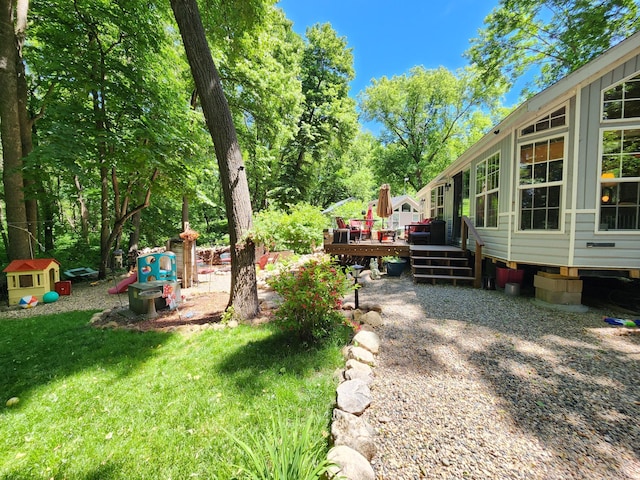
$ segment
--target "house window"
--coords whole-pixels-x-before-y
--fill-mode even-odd
[[[539,132],[566,125],[566,107],[564,106],[539,119],[536,122],[525,127],[520,132],[521,136]]]
[[[19,275],[19,284],[20,288],[29,288],[34,286],[33,280],[33,276],[31,274],[27,275]]]
[[[519,159],[520,163],[519,182],[520,216],[520,230],[558,230],[560,226],[560,209],[565,150],[565,137],[557,137],[520,145]]]
[[[498,217],[499,169],[500,171],[500,154],[497,153],[476,165],[476,185],[475,208],[475,227],[497,227]]]
[[[603,92],[603,109],[602,120],[612,120],[634,118],[640,117],[640,74],[639,74]]]
[[[435,219],[443,219],[444,215],[444,185],[440,185],[431,190],[430,216],[430,218]]]
[[[600,185],[600,230],[640,230],[640,129],[604,130],[602,138],[602,151]]]

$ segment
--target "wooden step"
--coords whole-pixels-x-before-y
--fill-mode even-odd
[[[459,261],[466,262],[468,261],[467,257],[457,257],[459,256],[451,257],[441,257],[421,256],[410,256],[411,260],[418,260],[441,261]]]
[[[471,274],[472,270],[471,267],[465,266],[452,266],[430,265],[412,265],[412,270],[417,273],[418,270],[422,270],[443,271],[458,272],[462,274]]]

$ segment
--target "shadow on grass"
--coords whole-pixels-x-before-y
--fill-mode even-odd
[[[340,347],[348,343],[352,331],[346,327],[340,327],[331,338],[315,344],[309,344],[301,341],[288,333],[280,331],[275,326],[271,326],[272,334],[263,339],[251,342],[236,351],[219,364],[218,371],[221,375],[228,375],[234,377],[237,388],[245,394],[256,395],[261,395],[264,389],[268,388],[274,375],[306,376],[318,371],[325,369],[327,365],[334,362],[335,355],[339,355]]]
[[[27,396],[30,390],[44,384],[89,368],[98,366],[115,372],[119,375],[127,375],[139,364],[145,361],[152,353],[154,348],[168,339],[170,334],[155,332],[141,333],[123,330],[96,329],[88,323],[92,313],[84,311],[11,320],[0,321],[0,369],[3,373],[0,377],[1,410],[7,398],[15,396],[23,398]]]

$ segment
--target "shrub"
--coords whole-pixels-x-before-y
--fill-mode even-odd
[[[344,316],[337,310],[341,307],[343,299],[346,293],[352,286],[343,271],[329,257],[325,257],[320,260],[312,260],[301,266],[298,270],[282,272],[268,281],[269,285],[284,299],[275,314],[275,321],[281,327],[297,335],[304,341],[315,341],[327,337],[339,325],[344,323]]]
[[[299,254],[311,253],[314,246],[322,244],[323,236],[323,229],[329,226],[328,220],[318,208],[305,203],[301,203],[291,207],[291,213],[271,209],[260,212],[254,216],[254,227],[251,234],[256,244],[262,243],[271,250],[291,250]]]

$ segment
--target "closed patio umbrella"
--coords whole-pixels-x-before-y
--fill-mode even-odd
[[[378,203],[376,210],[376,215],[384,219],[392,215],[393,211],[389,184],[384,184],[380,187]]]

